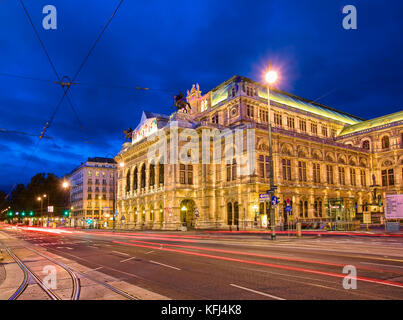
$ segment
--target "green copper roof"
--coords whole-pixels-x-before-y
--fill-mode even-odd
[[[351,125],[361,122],[363,119],[318,103],[312,102],[308,100],[282,91],[274,88],[270,92],[270,99],[275,102],[318,115],[345,123]],[[267,90],[265,85],[242,76],[235,75],[233,77],[211,90],[212,94],[212,108],[216,107],[221,102],[227,99],[228,97],[229,88],[235,83],[236,87],[242,81],[253,83],[258,87],[258,96],[263,99],[267,99]]]
[[[361,122],[357,124],[345,127],[339,135],[339,137],[342,136],[349,134],[378,127],[390,124],[394,122],[401,121],[403,120],[403,111],[402,111],[384,116],[369,120]]]

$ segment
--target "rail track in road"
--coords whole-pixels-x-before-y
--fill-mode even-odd
[[[79,300],[81,291],[80,278],[85,278],[100,285],[129,300],[137,300],[139,299],[118,288],[107,283],[98,280],[84,273],[77,271],[65,264],[53,258],[49,257],[38,251],[32,248],[24,247],[24,248],[61,267],[70,275],[72,282],[72,291],[70,300]],[[24,273],[24,279],[16,291],[8,300],[16,300],[22,295],[28,286],[31,278],[52,300],[63,300],[54,291],[46,286],[38,275],[36,274],[14,253],[12,249],[7,247],[7,251],[9,254],[16,262]]]

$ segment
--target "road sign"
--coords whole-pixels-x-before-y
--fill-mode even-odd
[[[288,212],[291,212],[292,211],[292,207],[288,205],[287,205],[285,209],[287,213]]]
[[[278,204],[279,200],[278,197],[274,196],[272,196],[271,201],[273,205],[274,205]]]
[[[266,200],[270,199],[270,195],[267,193],[262,193],[264,194],[259,194],[259,199],[262,200]]]

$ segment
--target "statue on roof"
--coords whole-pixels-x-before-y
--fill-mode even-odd
[[[179,94],[174,96],[174,104],[177,109],[177,111],[181,111],[185,113],[188,113],[187,108],[188,106],[190,111],[191,107],[189,103],[186,100],[183,93],[179,93]]]
[[[130,128],[123,131],[125,135],[125,139],[131,139],[132,137],[133,130],[130,126]]]

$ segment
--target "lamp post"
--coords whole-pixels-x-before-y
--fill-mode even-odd
[[[272,138],[271,116],[270,93],[270,85],[274,83],[277,79],[277,73],[270,69],[270,62],[268,62],[268,66],[267,71],[265,78],[267,85],[267,95],[268,117],[268,131],[269,153],[269,183],[270,187],[269,191],[270,201],[277,188],[274,184],[274,174],[273,161]],[[276,240],[275,225],[275,214],[274,207],[271,203],[270,208],[270,214],[271,236],[271,240]]]
[[[66,211],[69,206],[67,198],[67,195],[70,194],[69,190],[70,184],[66,179],[64,182],[63,180],[62,187],[65,191],[65,209]],[[71,217],[69,214],[70,218],[70,224],[71,222]],[[71,212],[70,214],[72,214]]]

